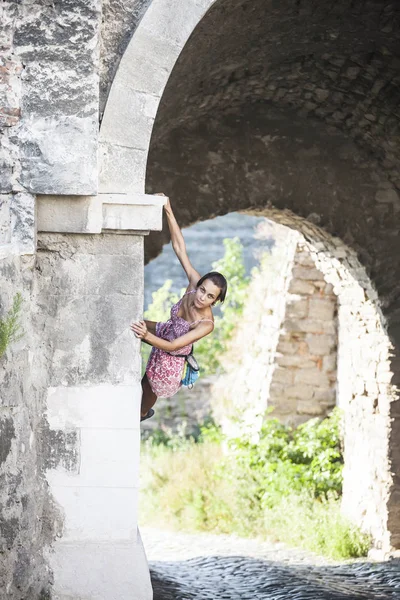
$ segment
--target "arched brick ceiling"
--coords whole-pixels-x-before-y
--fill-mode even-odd
[[[400,6],[395,2],[367,1],[314,2],[310,1],[220,0],[210,10],[192,34],[173,71],[162,99],[153,131],[147,174],[148,191],[163,190],[174,199],[179,222],[183,225],[235,210],[261,210],[269,206],[290,210],[305,218],[309,218],[356,249],[379,291],[386,313],[393,317],[400,308],[400,246],[398,233],[400,208],[399,139],[400,107]],[[157,254],[163,241],[160,236],[151,236],[147,244],[147,259]]]

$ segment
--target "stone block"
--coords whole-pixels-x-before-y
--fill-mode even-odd
[[[334,318],[335,308],[335,304],[332,300],[315,298],[310,298],[309,303],[309,314],[311,319],[318,320],[330,321]]]
[[[330,383],[329,379],[326,374],[321,371],[317,368],[311,369],[298,370],[295,374],[295,383],[304,383],[309,385],[329,387]]]
[[[336,400],[336,389],[332,388],[323,388],[315,389],[313,396],[316,401],[322,403],[326,405],[333,406]]]
[[[4,195],[0,195],[0,245],[5,244],[9,244],[11,240],[11,224],[10,207],[11,195],[7,194],[2,194]]]
[[[327,372],[336,372],[337,366],[337,358],[335,353],[323,357],[323,370]]]
[[[140,92],[132,88],[129,82],[122,81],[119,77],[113,87],[113,91],[118,97],[118,102],[112,102],[109,97],[110,107],[106,112],[102,122],[100,140],[103,142],[147,151],[149,147],[151,134],[154,121],[158,108],[159,98],[147,93]]]
[[[300,266],[294,266],[292,273],[292,277],[298,279],[308,281],[321,281],[321,273],[315,267],[311,268]]]
[[[108,229],[121,231],[126,230],[139,230],[150,231],[162,229],[162,208],[166,201],[163,197],[151,195],[137,194],[123,195],[125,194],[113,194],[111,195],[101,194],[103,210],[103,221],[102,226],[104,230]]]
[[[46,477],[51,487],[68,487],[137,488],[139,479],[139,461],[134,458],[140,455],[140,438],[138,429],[100,428],[85,427],[76,430],[79,440],[79,468],[78,472],[66,468],[62,465],[47,471]]]
[[[300,400],[297,404],[297,414],[306,414],[312,416],[322,416],[325,412],[324,407],[319,404],[315,400],[308,401]]]
[[[320,321],[316,321],[309,318],[305,319],[297,320],[285,319],[284,327],[286,331],[297,333],[315,333],[320,334],[325,333],[324,328],[325,330],[324,323]]]
[[[126,541],[116,540],[112,543],[99,542],[95,540],[84,540],[66,543],[59,542],[48,554],[48,559],[51,570],[54,575],[54,583],[52,587],[52,593],[55,598],[86,598],[108,600],[131,598],[137,600],[151,600],[153,595],[147,562],[144,550],[140,540],[135,540]]]
[[[115,81],[120,88],[120,82],[139,91],[145,92],[154,96],[160,98],[180,50],[169,40],[159,37],[156,32],[138,26],[132,39],[121,60]],[[109,105],[103,116],[108,120],[108,107],[115,114],[113,103],[118,104],[118,99],[115,94],[113,85],[108,98]],[[102,129],[99,134],[102,136]]]
[[[300,355],[281,355],[283,356],[278,356],[276,360],[278,365],[282,367],[290,367],[300,369],[307,369],[316,367],[316,362],[308,357]]]
[[[38,196],[37,227],[39,232],[90,233],[99,233],[103,230],[139,231],[162,230],[162,207],[166,200],[162,197],[142,194],[101,194],[97,196],[86,196],[82,197],[74,196]]]
[[[308,333],[306,336],[306,341],[308,345],[311,354],[320,356],[324,356],[330,354],[335,347],[336,340],[334,336],[325,334],[318,334]]]
[[[102,228],[102,206],[101,199],[97,196],[37,196],[37,228],[38,232],[82,233],[100,233]]]
[[[141,149],[135,149],[123,147],[102,142],[99,146],[100,155],[99,159],[100,165],[99,193],[106,194],[138,192],[144,195],[144,186],[146,170],[147,152]]]
[[[308,400],[312,399],[314,392],[314,386],[305,384],[297,383],[296,385],[286,386],[285,393],[288,398],[294,398]]]
[[[140,382],[133,385],[116,386],[112,385],[74,386],[62,386],[49,389],[47,400],[47,418],[50,429],[85,428],[91,428],[134,429],[139,427],[139,408],[141,393]]]
[[[155,36],[161,39],[165,39],[179,48],[182,49],[190,35],[210,6],[210,0],[179,0],[173,4],[166,4],[159,2],[152,3],[147,10],[145,15],[141,22],[141,26],[147,31],[151,32]]]
[[[2,163],[4,164],[0,164],[0,194],[5,194],[11,192],[13,189],[13,177],[14,169],[12,164],[6,164]]]
[[[306,295],[311,295],[315,292],[315,288],[312,283],[296,278],[291,280],[289,287],[289,293],[295,294]]]
[[[276,383],[289,384],[293,383],[293,380],[294,376],[293,371],[289,369],[281,368],[277,365],[274,370],[273,373],[272,377],[272,381]]]
[[[295,264],[308,267],[315,268],[315,263],[309,252],[304,250],[302,251],[297,250],[295,257]],[[321,275],[321,279],[323,279],[322,273]]]
[[[30,114],[22,119],[19,131],[19,138],[21,150],[21,173],[19,179],[20,184],[30,192],[35,194],[92,195],[97,193],[98,174],[97,157],[97,147],[98,125],[97,115],[87,117],[69,116],[60,116],[53,118]]]
[[[51,486],[51,491],[55,500],[63,509],[65,516],[63,536],[63,542],[68,542],[85,540],[90,541],[95,539],[99,542],[116,540],[125,541],[135,539],[137,524],[137,508],[138,492],[137,488],[80,487]]]
[[[287,355],[288,354],[295,354],[299,349],[300,345],[298,341],[287,341],[280,339],[277,348],[277,352],[283,354]]]
[[[10,207],[11,223],[11,241],[17,246],[19,254],[34,254],[36,251],[35,212],[35,199],[33,195],[21,192],[12,196]]]
[[[376,194],[375,198],[378,203],[388,204],[392,204],[396,212],[400,210],[400,199],[398,194],[395,189],[386,189],[384,190],[379,190]]]
[[[286,317],[293,320],[298,319],[302,319],[306,317],[308,313],[308,299],[301,299],[299,300],[291,300],[287,306],[286,313]]]

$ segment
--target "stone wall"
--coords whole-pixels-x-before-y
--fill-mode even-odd
[[[336,404],[336,376],[337,324],[336,325],[337,301],[331,284],[326,282],[321,272],[317,270],[306,245],[300,239],[295,254],[288,292],[286,313],[278,343],[268,402],[268,406],[273,408],[272,416],[289,424],[296,425],[314,416],[325,417]]]
[[[12,254],[33,254],[35,247],[34,220],[34,197],[25,190],[20,183],[21,168],[19,143],[17,131],[20,125],[22,101],[22,81],[24,66],[22,61],[16,50],[14,42],[15,31],[20,20],[20,12],[21,8],[17,3],[5,2],[2,7],[2,27],[0,35],[0,177],[0,257]]]
[[[9,129],[3,138],[1,159],[3,164],[3,173],[0,180],[4,191],[16,190],[34,193],[94,194],[97,189],[97,152],[99,87],[98,74],[99,50],[100,0],[76,0],[66,3],[58,2],[54,3],[32,2],[26,3],[2,2],[2,19],[6,26],[2,28],[1,49],[1,84],[0,122]]]
[[[40,436],[42,426],[44,391],[48,383],[47,371],[42,362],[41,339],[34,325],[37,308],[35,304],[35,213],[34,196],[26,191],[20,182],[21,176],[20,150],[17,132],[20,125],[24,65],[15,48],[14,39],[22,8],[19,3],[5,2],[2,6],[2,26],[0,34],[0,279],[0,318],[4,318],[10,308],[17,293],[22,295],[21,323],[23,330],[23,339],[10,345],[0,360],[0,503],[1,507],[0,526],[0,588],[7,597],[15,599],[36,598],[47,591],[51,577],[43,553],[44,547],[52,541],[55,512],[43,474],[43,459]]]
[[[43,456],[41,446],[41,431],[43,427],[44,391],[47,384],[47,371],[42,362],[43,337],[35,330],[36,308],[34,298],[35,261],[33,256],[9,256],[0,260],[0,318],[4,318],[11,306],[16,293],[21,293],[23,300],[20,319],[23,330],[22,340],[10,345],[0,360],[0,531],[0,588],[5,597],[20,600],[27,598],[35,599],[47,590],[51,577],[43,553],[44,547],[51,543],[56,512],[49,497],[43,473]]]

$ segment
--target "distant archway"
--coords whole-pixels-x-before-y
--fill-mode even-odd
[[[149,191],[163,190],[172,196],[181,226],[236,210],[257,211],[300,230],[310,241],[322,266],[326,258],[335,265],[334,276],[345,323],[349,319],[342,347],[348,355],[345,389],[347,395],[345,501],[351,515],[373,533],[378,548],[400,547],[398,512],[400,451],[394,441],[400,426],[389,361],[396,376],[396,357],[390,357],[392,344],[400,341],[399,190],[397,166],[400,155],[397,108],[400,98],[398,53],[400,9],[383,1],[368,6],[343,0],[333,6],[309,1],[299,4],[241,0],[183,3],[179,14],[162,0],[154,0],[141,22],[123,58],[108,100],[101,131],[101,192],[143,193],[146,184]],[[156,256],[166,238],[154,236],[147,245],[147,257]],[[358,463],[362,447],[369,457]],[[354,486],[356,469],[362,488]]]

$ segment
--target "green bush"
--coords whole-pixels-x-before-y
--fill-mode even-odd
[[[237,467],[241,472],[251,474],[252,486],[256,490],[263,507],[267,508],[274,504],[276,495],[281,496],[306,489],[317,498],[332,491],[341,493],[343,459],[340,446],[340,436],[339,431],[340,415],[338,410],[334,410],[326,420],[313,419],[293,429],[280,423],[275,419],[266,419],[257,442],[241,438],[230,441],[230,446],[236,459]]]
[[[23,335],[22,328],[20,324],[20,314],[22,302],[22,297],[20,293],[17,293],[14,298],[12,307],[7,314],[4,319],[0,320],[0,357],[4,354],[8,346],[12,343],[20,340]]]
[[[207,375],[218,372],[220,368],[220,357],[227,350],[227,345],[242,314],[250,278],[246,277],[243,255],[243,246],[238,238],[228,239],[224,239],[225,252],[223,258],[212,264],[212,269],[221,272],[226,278],[228,282],[228,292],[226,300],[220,308],[221,316],[215,315],[215,327],[212,333],[195,344],[195,355],[199,362],[201,370],[201,375]],[[185,288],[181,290],[179,295],[171,292],[172,280],[167,280],[162,287],[152,294],[152,301],[144,315],[145,319],[158,322],[168,320],[170,316],[170,309],[185,292]],[[150,345],[142,344],[142,364],[144,372],[151,349]]]
[[[273,420],[268,420],[263,427],[258,443],[239,439],[227,442],[212,422],[202,429],[196,441],[193,437],[161,435],[149,438],[143,445],[142,484],[141,498],[143,519],[149,516],[153,524],[172,526],[179,529],[209,531],[215,533],[236,533],[243,536],[260,536],[300,546],[337,558],[346,558],[366,555],[370,540],[340,514],[340,499],[343,461],[340,449],[339,428],[339,414],[336,409],[331,416],[323,421],[313,420],[293,430]]]

